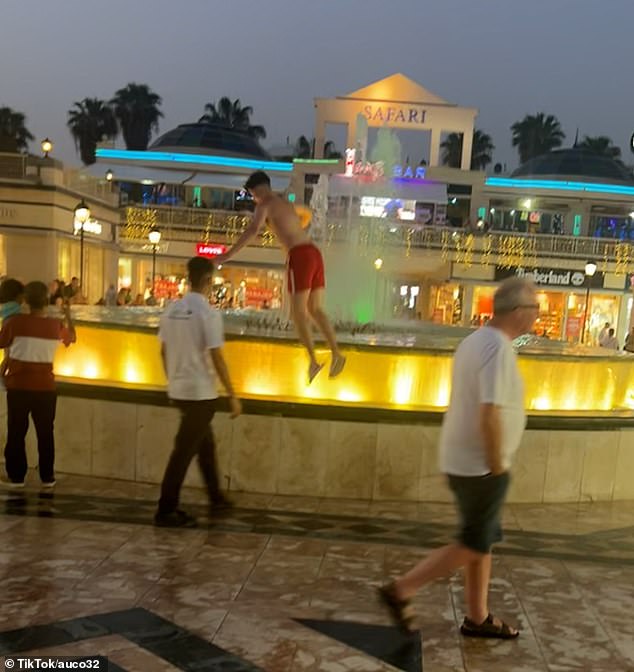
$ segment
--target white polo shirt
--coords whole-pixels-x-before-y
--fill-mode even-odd
[[[490,471],[487,460],[480,424],[481,404],[489,403],[498,406],[501,424],[501,440],[502,464],[505,469],[510,469],[512,458],[519,446],[526,422],[524,403],[524,389],[511,341],[501,330],[486,326],[468,336],[456,350],[453,367],[451,396],[448,410],[444,418],[440,440],[440,467],[442,472],[459,476],[482,476]]]
[[[159,331],[159,338],[165,346],[168,383],[168,395],[171,399],[193,401],[214,399],[218,397],[216,378],[209,356],[209,350],[219,348],[224,344],[222,317],[219,311],[211,307],[205,297],[199,293],[190,292],[183,298],[169,305],[161,317]]]

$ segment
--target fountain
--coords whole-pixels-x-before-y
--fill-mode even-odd
[[[388,284],[381,272],[381,249],[364,244],[363,238],[368,236],[373,220],[363,220],[356,215],[367,183],[362,175],[347,177],[352,187],[349,193],[346,223],[345,241],[337,241],[337,245],[328,237],[327,226],[325,238],[321,236],[320,241],[324,255],[328,285],[326,296],[326,305],[331,315],[337,320],[363,323],[384,322],[391,317],[387,298]],[[386,127],[379,129],[376,143],[370,154],[373,165],[380,168],[397,165],[401,163],[401,144],[394,132]],[[361,138],[367,137],[367,129],[364,133],[363,123],[367,124],[367,120],[357,122],[357,135]],[[359,138],[357,151],[363,158],[366,153],[365,147]],[[391,197],[389,181],[385,180],[384,197]]]

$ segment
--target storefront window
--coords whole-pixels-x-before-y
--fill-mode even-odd
[[[430,299],[429,319],[436,324],[456,325],[461,323],[463,308],[463,289],[457,284],[453,284],[432,285]]]
[[[263,310],[279,310],[282,306],[284,275],[282,271],[233,267],[224,267],[214,275],[212,300],[218,307],[239,309],[246,308],[253,308]]]
[[[619,301],[619,297],[615,296],[595,295],[590,298],[589,312],[587,328],[591,337],[588,342],[594,345],[598,345],[598,341],[599,333],[606,323],[611,327],[616,329],[618,323]]]
[[[474,291],[472,309],[472,313],[470,323],[473,326],[481,326],[486,324],[493,316],[493,298],[496,288],[494,287],[476,287]]]
[[[537,300],[539,304],[539,315],[536,321],[534,329],[535,334],[544,338],[561,339],[564,320],[565,308],[565,294],[560,292],[549,292],[541,291],[537,293]]]

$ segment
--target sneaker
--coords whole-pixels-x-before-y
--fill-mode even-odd
[[[50,481],[42,481],[41,486],[42,489],[47,490],[52,489],[56,486],[56,482],[57,481],[54,480]]]
[[[22,489],[26,486],[24,481],[17,481],[3,480],[1,481],[0,482],[1,484],[9,489],[13,490]]]
[[[196,518],[181,510],[176,510],[167,513],[157,512],[154,517],[154,524],[159,527],[186,528],[193,528],[197,527],[197,522]]]

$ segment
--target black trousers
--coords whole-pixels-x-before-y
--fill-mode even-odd
[[[159,503],[159,512],[168,513],[177,509],[182,485],[192,459],[196,456],[212,503],[218,500],[221,496],[218,479],[216,460],[216,448],[211,425],[216,409],[216,400],[188,401],[172,401],[181,411],[181,420],[174,447],[163,478]]]
[[[39,474],[42,482],[51,482],[55,480],[54,469],[55,445],[54,434],[57,394],[53,391],[7,390],[8,427],[7,432],[7,441],[5,449],[5,467],[10,481],[17,482],[23,482],[27,472],[27,462],[25,446],[25,440],[29,425],[29,416],[32,418],[37,436],[37,440],[39,459]]]

